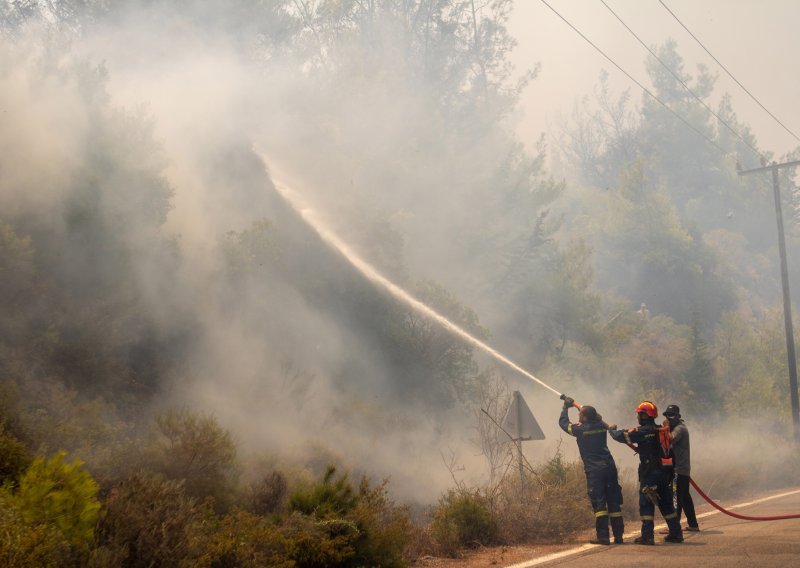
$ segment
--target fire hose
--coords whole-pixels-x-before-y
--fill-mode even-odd
[[[793,519],[800,518],[800,514],[792,514],[769,516],[754,516],[744,515],[727,510],[710,498],[697,484],[694,479],[690,477],[689,479],[690,483],[700,496],[713,507],[722,513],[738,519],[750,521],[771,521]],[[573,406],[579,410],[582,408],[577,402],[573,401]],[[634,452],[638,451],[636,447],[629,443],[627,444]],[[563,394],[559,397],[563,400],[566,399],[566,395]]]
[[[792,519],[800,518],[800,514],[793,514],[769,516],[754,516],[742,515],[725,509],[706,495],[691,477],[690,477],[689,481],[699,495],[711,505],[722,513],[738,519],[752,521],[770,521]]]

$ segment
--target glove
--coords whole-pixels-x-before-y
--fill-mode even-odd
[[[617,429],[617,425],[615,424],[608,424],[607,427],[608,430],[615,430]]]
[[[573,406],[575,402],[573,398],[569,397],[565,397],[564,400],[564,408],[567,409]]]

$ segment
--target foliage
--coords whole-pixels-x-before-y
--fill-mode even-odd
[[[352,515],[361,534],[356,545],[355,566],[371,565],[389,568],[406,566],[406,554],[409,543],[418,529],[412,524],[408,508],[396,505],[388,496],[388,479],[371,487],[365,478],[359,483],[359,501]]]
[[[133,452],[132,424],[124,419],[113,405],[100,398],[87,400],[75,389],[68,388],[56,379],[38,379],[24,375],[17,381],[6,381],[0,388],[0,404],[7,424],[6,428],[28,448],[35,448],[40,452],[53,452],[61,449],[81,458],[91,470],[93,477],[104,487],[125,476],[127,459]]]
[[[158,430],[161,435],[160,454],[155,457],[156,461],[155,467],[171,479],[183,480],[187,495],[201,499],[211,496],[218,510],[224,510],[230,505],[238,471],[236,463],[236,445],[230,433],[222,428],[212,416],[195,413],[185,411],[171,411],[157,417],[156,422]]]
[[[265,266],[268,267],[274,262],[278,255],[278,246],[276,242],[275,230],[269,220],[261,219],[246,230],[238,233],[233,231],[227,232],[222,243],[222,251],[228,265],[228,272],[232,278],[241,278],[246,275],[263,270]]]
[[[702,331],[700,326],[699,317],[695,317],[692,322],[691,341],[691,359],[686,374],[687,383],[690,390],[688,403],[685,408],[693,414],[712,416],[716,413],[707,410],[718,408],[721,401],[721,397],[717,390],[714,380],[713,366],[709,346],[702,336]]]
[[[289,511],[296,511],[320,519],[345,515],[353,510],[358,502],[358,497],[348,478],[347,474],[342,475],[335,479],[336,467],[330,464],[327,469],[321,482],[307,489],[297,491],[289,497]]]
[[[245,499],[247,504],[246,507],[250,512],[260,516],[267,516],[271,514],[280,512],[286,505],[288,493],[288,485],[286,476],[279,471],[273,470],[270,474],[262,477],[256,482],[251,484],[246,494]]]
[[[0,422],[0,485],[10,482],[13,486],[17,483],[22,475],[32,462],[32,458],[26,447],[15,437],[5,430]]]
[[[52,527],[57,530],[70,545],[80,550],[87,550],[93,541],[95,527],[100,515],[100,503],[96,498],[99,486],[83,468],[83,463],[78,460],[68,464],[65,460],[66,453],[60,452],[50,459],[36,458],[21,478],[18,488],[11,501],[18,509],[25,522],[32,526],[42,525]]]
[[[51,524],[41,524],[31,525],[24,520],[20,511],[4,494],[0,499],[0,565],[11,568],[57,568],[80,565],[70,545],[59,530]]]
[[[767,313],[764,318],[749,317],[741,313],[726,313],[715,332],[712,350],[715,355],[714,362],[715,375],[727,385],[723,394],[725,414],[753,418],[760,415],[777,416],[780,421],[789,425],[789,405],[781,403],[788,399],[788,371],[782,312],[776,309]]]
[[[303,565],[292,559],[298,555],[297,542],[286,536],[284,529],[269,522],[262,517],[242,511],[235,511],[226,515],[214,525],[213,531],[204,545],[202,553],[191,562],[196,566],[214,568],[239,567],[244,568],[255,568],[265,566],[280,568],[290,568]]]
[[[472,380],[478,371],[472,357],[473,346],[432,318],[404,305],[397,305],[396,309],[389,312],[382,339],[391,364],[402,378],[402,383],[397,386],[407,395],[421,398],[421,403],[438,407],[450,406],[456,401],[469,399]],[[486,331],[482,328],[474,311],[464,305],[450,292],[435,282],[425,281],[416,283],[410,287],[411,294],[425,305],[429,306],[478,339],[486,339]]]
[[[478,493],[461,490],[449,490],[440,500],[435,512],[431,525],[431,532],[444,553],[452,555],[460,548],[467,547],[485,546],[493,543],[497,530],[496,521],[486,504]]]
[[[628,384],[626,405],[636,405],[643,398],[681,400],[689,390],[686,380],[686,373],[691,363],[691,353],[690,330],[685,326],[678,325],[668,317],[659,315],[651,318],[642,326],[640,332],[619,352],[619,363],[626,372]]]
[[[295,512],[288,521],[288,535],[297,542],[296,559],[299,565],[324,566],[334,555],[337,566],[403,566],[405,561],[404,556],[405,548],[411,537],[412,528],[407,509],[395,505],[387,496],[387,481],[373,487],[363,478],[356,492],[346,474],[335,478],[336,468],[330,465],[320,482],[309,488],[300,490],[289,496],[289,510]],[[313,524],[303,517],[317,520]]]
[[[98,527],[98,548],[92,553],[92,566],[116,566],[127,567],[150,566],[173,566],[190,565],[202,540],[201,526],[206,516],[202,508],[197,506],[194,500],[186,496],[182,481],[167,480],[151,474],[141,473],[132,476],[112,489],[105,503],[105,513]]]

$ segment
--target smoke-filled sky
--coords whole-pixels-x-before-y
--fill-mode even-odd
[[[797,55],[800,51],[800,35],[796,24],[800,21],[800,4],[793,0],[771,0],[767,3],[750,0],[665,0],[665,4],[731,74],[791,131],[800,137],[800,84],[795,73]],[[541,63],[541,71],[522,96],[521,104],[524,114],[518,131],[528,144],[545,132],[549,143],[559,128],[559,112],[567,118],[576,99],[592,92],[602,68],[609,72],[609,83],[617,93],[629,88],[633,99],[638,102],[644,94],[641,89],[581,37],[541,1],[516,2],[508,27],[519,43],[511,58],[519,70]],[[661,45],[669,38],[675,39],[687,73],[695,74],[697,64],[705,64],[718,78],[713,99],[715,104],[724,93],[730,94],[739,118],[751,126],[761,148],[779,156],[796,148],[800,142],[789,134],[734,82],[657,0],[606,0],[607,4],[648,47]],[[604,52],[641,83],[651,89],[645,70],[645,61],[649,54],[637,40],[599,0],[550,0],[549,4]]]

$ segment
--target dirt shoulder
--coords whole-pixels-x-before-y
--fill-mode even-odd
[[[465,550],[459,558],[442,558],[430,556],[423,556],[413,563],[413,567],[424,568],[428,567],[443,568],[465,568],[504,567],[579,546],[586,543],[594,531],[587,531],[585,535],[580,535],[570,542],[559,544],[549,544],[485,547],[472,550]]]

